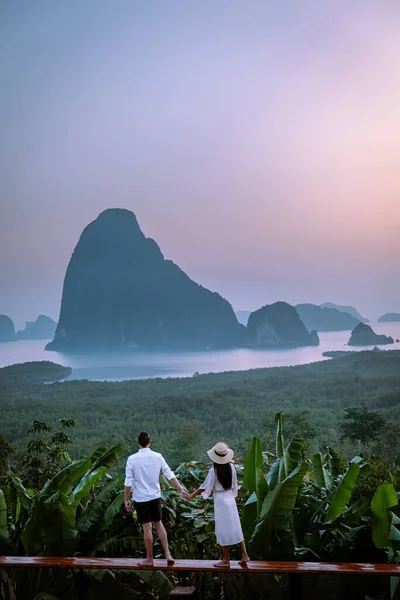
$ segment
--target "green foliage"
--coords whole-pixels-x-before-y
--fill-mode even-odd
[[[0,431],[0,483],[6,475],[8,471],[9,467],[9,459],[11,454],[14,450],[4,437]]]
[[[146,428],[152,435],[154,449],[163,453],[170,462],[176,464],[186,459],[206,458],[205,451],[220,439],[230,443],[238,456],[243,456],[252,437],[257,434],[265,447],[271,450],[274,413],[285,412],[285,434],[288,440],[296,433],[306,440],[306,444],[313,452],[322,451],[328,446],[334,447],[348,458],[361,451],[358,443],[347,438],[340,440],[339,426],[345,407],[374,407],[377,398],[400,387],[400,351],[361,352],[309,365],[203,375],[196,377],[113,382],[79,381],[65,381],[48,385],[36,381],[36,376],[19,378],[15,375],[12,380],[0,368],[0,386],[2,417],[2,434],[16,450],[10,458],[13,466],[19,465],[24,457],[26,445],[30,437],[26,433],[35,417],[57,430],[58,419],[73,414],[79,426],[74,434],[73,458],[90,453],[92,448],[103,443],[112,444],[123,441],[128,455],[136,446],[137,432]],[[187,451],[196,453],[186,457],[179,455],[181,434],[188,422],[197,430],[197,444],[188,445]],[[379,413],[387,422],[400,423],[400,405],[380,409]],[[377,442],[386,438],[381,434]]]
[[[22,450],[39,460],[46,459],[55,471],[38,485],[11,469],[0,490],[0,553],[24,553],[138,556],[143,553],[143,538],[136,518],[124,512],[122,438],[132,448],[136,430],[149,429],[158,449],[179,462],[179,447],[194,459],[221,438],[234,445],[237,454],[245,457],[243,482],[237,501],[251,557],[310,560],[369,561],[400,560],[398,508],[386,498],[397,488],[397,469],[374,454],[348,462],[333,446],[340,441],[337,434],[338,416],[346,405],[371,406],[383,389],[391,389],[400,382],[397,352],[359,353],[317,365],[193,377],[186,380],[160,380],[114,384],[90,382],[67,382],[48,386],[15,378],[12,388],[1,379],[5,429],[12,428],[19,457]],[[155,586],[161,598],[171,583],[156,577],[144,582],[142,573],[102,573],[88,572],[73,578],[67,571],[57,574],[57,580],[44,570],[32,583],[23,571],[20,580],[13,582],[22,598],[45,592],[59,599],[74,598],[88,588],[100,599],[118,596],[152,598]],[[185,503],[165,480],[162,487],[164,518],[172,551],[177,558],[215,558],[219,551],[215,543],[213,503],[200,499]],[[209,466],[199,460],[182,463],[174,471],[187,489],[194,490],[203,482]],[[276,408],[274,452],[264,452],[260,440],[272,439],[272,427],[265,431],[261,423],[273,422]],[[317,437],[308,437],[306,422],[299,418],[300,432],[294,428],[295,417],[288,418],[282,410],[294,408],[290,414],[301,414],[317,432]],[[61,418],[66,405],[70,415],[78,413],[80,421],[72,445],[67,440],[73,421]],[[68,445],[75,460],[67,462],[58,451],[48,452],[49,445],[64,449]],[[385,440],[378,432],[376,442],[368,438],[366,445],[375,452]],[[387,421],[397,426],[397,406],[391,406]],[[32,429],[31,438],[17,433],[20,426]],[[348,436],[340,447],[350,456],[351,447]],[[314,446],[311,461],[305,455],[310,444]],[[236,465],[240,485],[243,474],[243,466]],[[156,556],[162,556],[162,549],[156,540]],[[397,446],[395,426],[390,444]],[[102,440],[93,453],[94,441]]]
[[[342,432],[342,439],[348,438],[353,442],[359,442],[362,444],[367,444],[373,440],[376,440],[383,429],[385,425],[385,420],[379,413],[370,411],[364,407],[362,408],[346,408],[345,410],[344,421],[339,425]]]
[[[44,485],[45,481],[55,475],[62,465],[71,461],[70,455],[66,451],[64,446],[71,444],[71,439],[65,430],[75,426],[75,421],[71,418],[60,418],[59,423],[60,429],[53,433],[50,439],[46,438],[46,434],[52,433],[52,428],[45,422],[35,419],[27,433],[35,435],[28,443],[26,454],[22,462],[22,475],[27,485],[35,489],[39,489]],[[43,434],[46,439],[41,439]]]
[[[371,511],[373,516],[372,521],[372,535],[375,545],[379,548],[386,548],[390,546],[392,542],[396,543],[400,550],[400,533],[395,526],[400,523],[400,519],[390,510],[398,505],[398,501],[396,492],[392,484],[386,483],[379,485],[371,501]]]
[[[263,470],[264,461],[261,448],[261,444],[259,438],[253,437],[250,447],[246,455],[244,466],[244,471],[243,488],[256,493],[257,501],[257,519],[259,516],[261,511],[261,507],[269,488]]]
[[[360,461],[353,459],[344,475],[337,486],[325,518],[325,524],[333,520],[342,514],[349,501],[360,471]]]

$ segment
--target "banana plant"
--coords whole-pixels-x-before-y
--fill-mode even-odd
[[[378,486],[371,501],[372,523],[372,537],[375,544],[378,548],[391,548],[396,550],[400,550],[400,532],[397,527],[400,523],[400,518],[394,513],[392,509],[398,506],[398,500],[395,488],[392,483],[385,483]]]
[[[272,465],[266,478],[262,470],[264,460],[259,438],[253,438],[245,462],[243,486],[252,493],[243,508],[241,517],[245,538],[250,541],[250,547],[253,554],[264,558],[276,554],[275,550],[279,544],[278,540],[286,540],[286,544],[280,544],[279,553],[283,556],[294,552],[294,543],[292,535],[291,519],[299,488],[307,471],[307,463],[303,460],[304,440],[296,434],[285,447],[283,432],[283,417],[281,412],[275,416],[276,430],[276,459]]]
[[[250,537],[254,529],[255,522],[259,519],[262,506],[265,497],[269,491],[269,487],[265,476],[263,472],[263,467],[264,461],[260,439],[257,437],[253,437],[244,462],[244,475],[242,488],[252,493],[242,509],[241,518],[244,535],[247,540]]]

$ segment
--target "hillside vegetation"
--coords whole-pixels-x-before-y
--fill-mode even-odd
[[[347,456],[360,450],[360,442],[342,439],[340,427],[347,407],[362,407],[379,412],[386,424],[386,435],[371,441],[382,452],[396,453],[396,445],[388,441],[400,423],[400,351],[374,352],[354,352],[328,361],[303,366],[271,368],[178,378],[117,382],[65,381],[48,384],[43,382],[65,377],[69,370],[51,363],[32,363],[0,369],[1,433],[15,449],[13,461],[17,461],[28,438],[27,432],[33,419],[42,419],[54,426],[61,417],[73,417],[77,424],[73,435],[75,456],[89,452],[97,444],[123,442],[125,455],[136,449],[137,431],[144,429],[151,432],[155,449],[162,451],[173,464],[186,460],[205,458],[207,449],[219,440],[225,440],[233,446],[237,454],[243,455],[253,435],[259,435],[268,446],[274,438],[272,422],[275,412],[285,411],[288,435],[296,430],[307,438],[311,448],[316,451],[332,444]]]

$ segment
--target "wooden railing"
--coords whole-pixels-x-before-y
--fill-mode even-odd
[[[130,558],[84,557],[36,557],[2,556],[0,560],[0,567],[10,568],[23,567],[37,567],[83,569],[99,569],[150,570],[173,571],[255,573],[318,574],[364,575],[400,576],[400,564],[343,563],[319,562],[250,561],[246,566],[242,566],[236,561],[231,561],[230,567],[214,567],[215,561],[205,560],[177,560],[171,565],[167,565],[165,560],[155,559],[153,566],[138,565],[138,559]]]
[[[400,576],[400,564],[343,563],[317,562],[250,561],[245,567],[232,560],[229,567],[218,567],[214,566],[215,561],[205,560],[176,560],[172,565],[167,564],[166,560],[155,559],[153,566],[143,565],[138,564],[138,559],[130,558],[84,557],[34,557],[2,556],[0,560],[0,568],[53,568],[78,569],[151,570],[177,572],[181,579],[186,577],[189,572],[198,572],[243,573],[257,574],[255,573],[287,574],[289,578],[289,593],[291,600],[303,600],[302,575],[322,574],[341,575],[359,575]],[[170,594],[176,598],[195,597],[196,591],[195,587],[177,586]],[[221,579],[221,598],[223,598],[223,584]]]

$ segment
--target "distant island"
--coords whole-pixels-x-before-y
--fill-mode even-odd
[[[8,342],[13,340],[15,335],[15,327],[13,322],[11,318],[5,315],[0,314],[0,342]]]
[[[361,322],[365,323],[369,323],[369,319],[361,315],[357,309],[351,306],[347,305],[340,305],[329,302],[327,302],[320,305],[321,308],[327,308],[339,310],[341,312],[347,313],[351,315]]]
[[[393,338],[389,336],[376,334],[369,325],[363,323],[359,323],[352,332],[348,344],[350,346],[359,346],[378,345],[382,345],[393,344],[394,342]]]
[[[20,363],[7,366],[0,369],[0,386],[6,388],[9,386],[14,387],[17,380],[21,382],[39,383],[52,383],[62,381],[71,375],[72,371],[71,367],[65,367],[50,361],[32,361],[30,362]]]
[[[400,320],[400,313],[387,313],[383,315],[378,319],[378,322],[399,322]]]
[[[267,305],[250,314],[247,327],[248,333],[248,342],[250,346],[267,348],[278,347],[314,346],[319,344],[319,339],[316,331],[309,333],[294,307],[285,302],[277,302],[271,305]]]
[[[26,322],[25,330],[19,330],[15,335],[15,340],[43,339],[49,339],[53,338],[57,326],[57,322],[45,315],[39,315],[34,322]]]
[[[317,305],[305,303],[306,304],[297,304],[296,309],[301,319],[309,331],[314,330],[318,332],[352,330],[360,321],[349,313],[341,311],[335,308],[322,307]]]
[[[0,342],[8,342],[22,340],[44,339],[43,340],[51,339],[54,335],[57,325],[56,321],[45,315],[39,315],[35,321],[27,321],[26,324],[25,329],[15,332],[15,327],[11,318],[5,315],[0,315]]]

